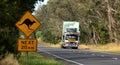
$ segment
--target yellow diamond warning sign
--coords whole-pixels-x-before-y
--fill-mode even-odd
[[[16,24],[17,27],[28,37],[42,24],[33,16],[32,15],[28,10],[23,16]]]
[[[37,51],[37,39],[20,39],[22,38],[18,39],[18,51],[26,51],[33,52]]]

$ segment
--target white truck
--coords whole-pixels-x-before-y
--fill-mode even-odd
[[[79,38],[80,34],[79,27],[79,22],[73,21],[64,21],[63,23],[62,36],[61,48],[71,48],[78,49],[79,43]]]

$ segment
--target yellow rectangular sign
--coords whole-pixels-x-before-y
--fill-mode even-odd
[[[32,52],[36,52],[37,50],[37,39],[23,39],[19,38],[18,41],[18,51],[22,51],[27,52],[25,51]]]

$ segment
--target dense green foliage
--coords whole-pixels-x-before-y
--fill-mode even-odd
[[[36,0],[28,0],[30,1],[26,0],[0,0],[0,59],[4,57],[6,53],[12,53],[16,54],[18,53],[17,50],[17,38],[19,37],[19,33],[17,27],[15,27],[15,23],[19,20],[24,13],[29,10],[29,11],[33,11],[34,5],[34,4]]]
[[[43,38],[45,41],[54,42],[55,43],[60,41],[61,40],[62,30],[62,22],[65,21],[79,21],[80,23],[80,32],[81,30],[80,38],[80,42],[83,43],[90,43],[99,44],[97,43],[105,44],[109,42],[118,42],[120,38],[119,35],[120,37],[119,31],[120,33],[120,6],[120,1],[118,0],[49,0],[48,4],[43,6],[37,10],[35,11],[35,15],[42,23],[41,29],[42,31]],[[55,41],[53,40],[57,40]]]

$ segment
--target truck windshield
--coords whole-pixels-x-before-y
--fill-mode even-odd
[[[66,40],[70,39],[68,38],[74,38],[72,39],[78,40],[78,36],[76,35],[66,35]]]
[[[75,28],[67,28],[67,32],[76,32],[78,30]]]

